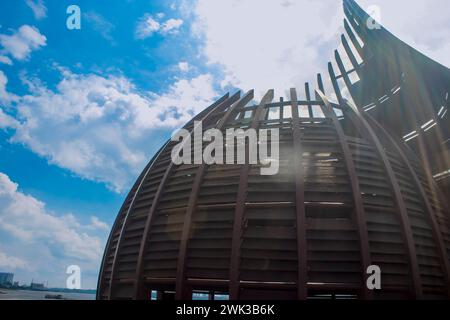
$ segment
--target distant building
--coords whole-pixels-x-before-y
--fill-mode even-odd
[[[32,289],[39,290],[43,290],[45,289],[45,285],[42,283],[36,283],[32,282],[30,288]]]
[[[13,281],[14,275],[13,273],[5,273],[1,272],[0,275],[0,286],[8,286],[12,285]]]

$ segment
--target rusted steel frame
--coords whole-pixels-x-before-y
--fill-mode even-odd
[[[230,273],[229,292],[230,300],[236,300],[239,298],[240,282],[239,278],[240,276],[240,255],[241,251],[240,249],[243,231],[243,220],[245,208],[245,203],[247,195],[248,178],[250,166],[248,159],[249,150],[249,146],[246,142],[246,163],[241,167],[240,174],[240,178],[234,218],[232,237],[231,259],[230,266]],[[274,90],[269,90],[263,98],[256,110],[250,128],[255,129],[255,130],[259,127],[259,123],[265,114],[265,105],[269,103],[273,100],[274,94]]]
[[[190,299],[187,295],[185,276],[186,266],[186,261],[188,242],[190,235],[193,211],[195,211],[198,196],[207,166],[203,160],[201,165],[198,167],[190,195],[185,215],[177,263],[176,288],[175,293],[175,297],[177,300],[186,299]],[[242,105],[242,100],[236,103],[235,102],[240,99],[240,92],[238,92],[225,102],[229,108],[217,125],[216,129],[221,130],[229,118],[232,113],[237,107]],[[248,101],[254,97],[252,95],[249,100],[249,95],[247,94],[243,100]]]
[[[392,188],[394,195],[394,199],[397,209],[397,213],[400,221],[400,225],[405,243],[409,259],[412,277],[413,293],[416,299],[422,299],[423,293],[415,244],[412,232],[412,229],[400,186],[388,157],[383,146],[372,128],[361,114],[357,107],[352,105],[346,101],[346,105],[351,107],[349,109],[357,116],[364,128],[368,138],[372,141],[387,173],[388,181]]]
[[[116,247],[113,259],[108,295],[108,299],[112,298],[115,276],[115,272],[117,265],[119,252],[121,247],[122,242],[125,232],[125,230],[128,224],[130,214],[133,207],[140,191],[149,173],[153,166],[157,161],[159,157],[163,152],[165,148],[168,144],[168,141],[159,151],[157,155],[154,157],[154,161],[149,165],[145,171],[145,173],[140,181],[138,186],[133,196],[132,200],[126,213],[122,224],[120,233],[118,241]]]
[[[336,115],[331,104],[322,92],[316,91],[324,103],[323,111],[326,116],[331,119],[335,127],[343,154],[350,181],[353,197],[355,218],[358,229],[358,233],[361,255],[361,264],[362,298],[368,300],[373,298],[373,292],[367,288],[366,281],[366,275],[367,269],[371,264],[369,241],[366,215],[363,204],[363,201],[353,158],[351,151],[341,124]]]
[[[168,179],[172,172],[174,165],[172,160],[167,168],[155,194],[146,222],[143,235],[141,240],[137,263],[136,274],[134,281],[134,292],[133,299],[144,299],[142,283],[139,281],[141,277],[143,270],[143,262],[145,253],[147,249],[147,245],[150,232],[150,227],[156,210],[164,188]],[[228,93],[198,115],[194,120],[203,120],[207,118],[218,108],[230,98]],[[189,126],[194,121],[190,121],[186,126]],[[191,130],[192,133],[195,128]]]
[[[140,184],[145,175],[148,171],[153,165],[159,155],[162,151],[166,145],[165,143],[158,151],[147,165],[143,172],[141,174],[136,181],[133,187],[130,191],[121,207],[117,216],[115,220],[111,231],[109,235],[103,256],[99,276],[97,288],[96,299],[100,299],[101,297],[100,295],[103,290],[105,284],[103,279],[104,277],[104,269],[106,265],[107,258],[113,237],[114,233],[117,231],[118,223],[122,217],[121,213],[125,206],[128,202],[133,195],[134,197],[133,190],[137,191]],[[113,259],[113,263],[114,265],[115,255]],[[128,210],[125,214],[126,215],[128,214]]]
[[[360,67],[354,54],[350,47],[350,46],[345,36],[341,34],[341,38],[342,44],[346,53],[350,60],[354,69],[358,75],[359,77],[360,75]]]
[[[306,232],[306,220],[304,186],[304,178],[303,153],[301,143],[301,131],[299,122],[299,118],[297,93],[295,88],[290,88],[290,95],[292,110],[292,125],[293,135],[294,157],[294,163],[296,202],[297,242],[298,264],[297,290],[298,300],[304,300],[307,298],[307,255]]]
[[[444,274],[447,284],[447,292],[450,299],[450,262],[448,255],[437,220],[436,221],[435,213],[428,198],[421,182],[417,174],[405,153],[395,140],[391,136],[370,114],[366,113],[364,116],[379,129],[388,138],[390,142],[395,148],[397,152],[401,157],[403,161],[406,165],[417,187],[426,209],[431,226],[434,239],[437,244],[437,248],[439,253],[439,257],[441,261]]]

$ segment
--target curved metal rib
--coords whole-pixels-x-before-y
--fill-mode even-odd
[[[150,227],[156,210],[164,188],[169,177],[172,172],[174,165],[172,161],[167,168],[155,194],[152,205],[148,214],[140,246],[137,264],[135,281],[134,290],[134,299],[144,299],[143,284],[140,280],[143,269],[143,261],[146,249],[147,249],[148,238],[150,233]],[[228,93],[217,101],[201,113],[193,120],[197,120],[199,118],[202,120],[206,119],[209,115],[213,113],[217,108],[229,98],[229,94]]]
[[[411,227],[411,225],[399,183],[386,153],[380,141],[368,123],[356,107],[354,108],[350,108],[357,116],[364,128],[368,138],[372,141],[380,158],[381,159],[387,174],[393,192],[401,227],[409,258],[412,277],[413,293],[417,299],[421,299],[423,295],[416,249]]]
[[[138,195],[145,180],[154,164],[165,148],[168,143],[166,143],[160,150],[155,157],[153,162],[148,167],[145,173],[140,182],[138,187],[135,192],[132,200],[126,213],[121,229],[117,245],[116,246],[112,267],[108,297],[110,299],[112,298],[115,276],[115,272],[117,264],[118,258],[118,252],[120,251],[123,238],[125,233],[124,231],[128,224],[128,220],[136,199]]]
[[[304,185],[303,153],[301,145],[301,133],[299,121],[298,102],[297,94],[295,88],[290,89],[292,113],[292,120],[294,152],[294,162],[296,194],[296,211],[297,233],[298,270],[297,290],[298,300],[304,300],[307,298],[307,256],[306,233],[306,223]]]
[[[366,113],[365,117],[367,117],[371,123],[373,123],[378,129],[384,133],[396,150],[401,157],[403,161],[406,165],[415,183],[424,204],[432,230],[433,236],[437,246],[439,256],[442,266],[443,273],[447,283],[448,291],[448,295],[450,299],[450,265],[448,253],[447,253],[439,226],[435,216],[435,213],[428,198],[420,180],[416,172],[405,154],[402,149],[398,144],[380,124],[368,114]]]
[[[184,221],[179,252],[177,264],[176,293],[176,299],[178,300],[190,298],[186,294],[185,276],[186,266],[186,259],[188,242],[190,235],[192,216],[196,206],[197,199],[199,192],[207,166],[204,161],[198,168],[197,170],[189,199]],[[240,92],[239,92],[226,101],[226,106],[231,106],[222,118],[216,128],[216,129],[221,130],[226,122],[227,122],[232,112],[244,102],[247,102],[252,99],[253,95],[249,93],[246,95],[240,101],[236,102],[240,97]]]
[[[362,270],[361,274],[362,282],[362,295],[363,299],[372,299],[373,297],[372,291],[368,289],[365,282],[367,269],[371,265],[371,261],[368,236],[367,221],[362,199],[359,183],[352,155],[342,127],[333,110],[333,108],[328,100],[321,91],[316,92],[324,103],[324,114],[333,121],[340,143],[343,153],[352,189],[353,198],[355,209],[355,216],[358,228],[358,232],[361,251],[361,264]]]
[[[231,265],[230,263],[230,275],[229,290],[230,300],[237,300],[239,296],[240,284],[239,278],[240,270],[240,244],[242,236],[243,220],[247,192],[248,178],[250,166],[246,160],[246,164],[242,166],[241,171],[236,204],[234,219],[232,238]],[[261,119],[264,112],[265,105],[269,103],[273,100],[274,94],[274,90],[269,90],[266,94],[257,108],[250,128],[255,129],[259,128],[259,122]],[[246,153],[248,156],[248,144],[246,144]]]

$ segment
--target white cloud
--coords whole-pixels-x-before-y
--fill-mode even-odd
[[[160,29],[161,26],[160,23],[150,16],[151,15],[146,14],[138,21],[135,32],[135,37],[138,39],[143,39],[147,38],[151,36]]]
[[[0,43],[3,48],[0,52],[5,53],[10,55],[14,58],[18,60],[24,60],[28,59],[32,51],[38,50],[42,47],[46,46],[46,37],[40,33],[38,29],[35,27],[27,25],[23,25],[16,31],[15,31],[10,35],[0,34]]]
[[[8,80],[5,74],[0,70],[0,101],[3,101],[7,100],[8,94],[6,90],[6,87]]]
[[[13,128],[15,132],[10,141],[24,144],[37,154],[48,159],[49,162],[71,171],[84,178],[105,183],[114,190],[120,192],[126,189],[151,156],[148,139],[157,128],[171,130],[185,123],[209,104],[217,95],[213,88],[213,78],[206,74],[190,79],[179,79],[162,94],[139,92],[129,80],[123,77],[104,77],[92,74],[79,75],[63,69],[63,79],[56,87],[55,92],[49,89],[38,81],[29,80],[31,94],[19,97],[14,104],[17,110],[17,118]],[[2,123],[12,122],[9,116]]]
[[[192,32],[204,43],[201,51],[209,63],[221,66],[224,73],[223,86],[231,85],[246,90],[253,88],[260,94],[270,88],[274,88],[277,94],[282,95],[292,86],[299,88],[299,94],[305,96],[302,89],[306,80],[315,85],[315,75],[319,72],[327,74],[327,62],[334,59],[333,53],[340,43],[340,35],[343,31],[343,18],[342,1],[329,0],[319,1],[302,0],[298,1],[275,0],[265,1],[256,0],[220,1],[198,0],[194,6],[185,1],[181,4],[186,17],[193,16]],[[402,39],[442,63],[450,66],[450,30],[447,17],[443,12],[450,7],[447,0],[441,0],[414,2],[403,0],[396,1],[382,0],[360,0],[359,2],[365,10],[371,5],[379,5],[382,10],[382,23]]]
[[[191,79],[180,79],[170,86],[167,92],[161,95],[155,95],[152,101],[152,106],[158,113],[163,120],[162,125],[171,128],[175,128],[189,121],[193,116],[197,114],[210,104],[218,94],[213,87],[213,77],[209,74],[203,74]]]
[[[6,88],[8,81],[8,79],[4,73],[0,69],[0,103],[7,104],[11,102],[12,101],[16,101],[16,96],[8,92]],[[1,117],[1,111],[0,113],[0,119]]]
[[[73,215],[57,216],[50,213],[46,210],[44,203],[29,195],[24,194],[18,190],[18,185],[10,180],[8,176],[0,172],[0,228],[18,240],[30,244],[35,243],[44,244],[57,247],[62,255],[83,260],[98,260],[102,252],[102,242],[98,237],[90,235],[86,232],[86,227],[80,224]]]
[[[103,230],[108,231],[110,228],[108,224],[100,220],[98,217],[92,216],[91,218],[91,222],[89,226],[90,229],[97,230]]]
[[[28,269],[29,267],[27,262],[17,257],[9,256],[0,250],[0,268],[4,269],[5,270]]]
[[[183,24],[183,20],[179,19],[168,19],[162,26],[161,31],[164,33],[173,33],[177,31],[181,26]]]
[[[6,114],[0,109],[0,129],[14,128],[17,127],[18,123],[15,119],[10,116]]]
[[[137,23],[135,33],[135,38],[141,40],[151,37],[154,33],[159,33],[163,35],[168,34],[173,34],[177,32],[183,23],[183,20],[179,19],[169,19],[164,22],[160,19],[164,18],[164,14],[158,13],[155,19],[151,14],[147,13],[142,16]]]
[[[190,67],[188,62],[184,61],[178,63],[178,67],[180,71],[185,72],[189,71]]]
[[[446,13],[450,10],[450,3],[446,0],[420,1],[396,0],[398,1],[380,0],[357,0],[363,9],[367,9],[371,6],[376,5],[381,9],[381,24],[398,37],[426,55],[449,67],[450,67],[450,30],[448,17]]]
[[[10,58],[6,56],[0,55],[0,63],[6,64],[7,65],[11,65],[13,64],[11,59]]]
[[[47,9],[45,5],[43,0],[35,0],[37,1],[31,0],[26,0],[26,4],[31,8],[36,19],[40,20],[46,18],[47,16]]]
[[[245,90],[254,88],[259,92],[272,88],[276,89],[276,93],[281,95],[292,86],[303,87],[304,82],[315,78],[316,73],[325,68],[327,59],[332,57],[333,50],[339,45],[339,32],[342,28],[342,15],[341,2],[333,0],[319,1],[266,1],[252,0],[230,1],[217,1],[199,0],[193,9],[194,17],[193,30],[194,34],[204,41],[203,52],[209,63],[221,65],[225,75],[224,85],[230,84]]]
[[[49,211],[44,203],[32,196],[25,194],[19,190],[18,185],[12,181],[6,174],[0,172],[0,235],[2,240],[0,250],[0,266],[19,274],[19,278],[26,279],[33,277],[42,281],[50,278],[58,282],[58,286],[64,285],[66,276],[65,272],[68,265],[75,264],[82,266],[84,286],[94,287],[107,235],[106,224],[95,217],[91,217],[90,224],[82,224],[71,214],[57,215]],[[19,269],[27,269],[25,273]]]

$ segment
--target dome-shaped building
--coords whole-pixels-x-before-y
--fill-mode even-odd
[[[450,244],[448,185],[450,126],[448,115],[450,83],[450,70],[424,56],[396,38],[385,29],[367,28],[367,15],[353,0],[344,0],[346,33],[342,38],[342,52],[336,49],[336,62],[329,64],[329,88],[325,88],[320,73],[313,93],[308,83],[303,90],[290,89],[290,99],[275,99],[272,89],[257,103],[253,103],[253,91],[224,96],[193,119],[184,128],[191,132],[200,120],[204,131],[213,128],[225,133],[229,128],[279,129],[279,169],[276,175],[261,175],[259,164],[174,164],[170,155],[177,142],[170,141],[160,149],[144,170],[127,197],[115,221],[104,255],[97,294],[98,299],[150,299],[152,291],[160,299],[192,299],[193,294],[206,293],[212,299],[218,295],[228,295],[230,299],[288,299],[329,298],[396,299],[449,298]],[[366,284],[368,267],[379,266],[381,273],[381,289],[369,290]],[[341,92],[349,92],[346,99]]]

